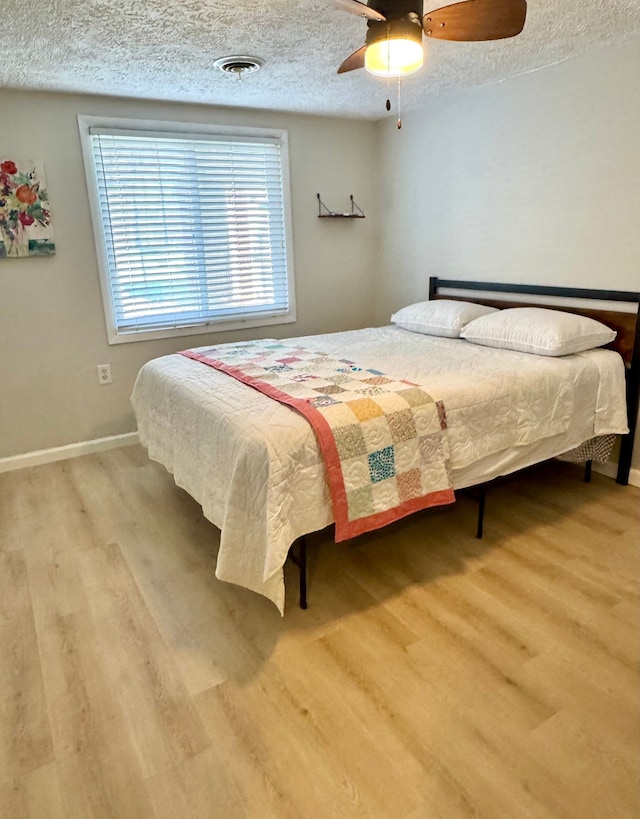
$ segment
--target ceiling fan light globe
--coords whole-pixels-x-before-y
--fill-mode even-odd
[[[424,53],[422,44],[414,39],[394,38],[385,38],[375,41],[367,46],[365,54],[365,69],[370,73],[376,76],[387,77],[402,77],[413,73],[422,67],[424,60]]]

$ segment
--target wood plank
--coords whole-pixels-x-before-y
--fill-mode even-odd
[[[152,815],[142,776],[120,706],[127,693],[112,686],[96,648],[96,629],[85,611],[57,617],[46,626],[46,640],[40,640],[44,679],[54,740],[54,749],[64,813],[67,819],[85,819],[89,817],[122,818],[133,815]]]
[[[24,819],[62,819],[67,819],[64,809],[57,766],[54,762],[37,769],[26,776],[23,781],[24,803]]]
[[[23,552],[15,551],[0,552],[0,693],[0,781],[6,787],[13,788],[26,773],[53,761],[53,747],[36,632]]]
[[[452,508],[429,510],[347,544],[332,544],[328,531],[310,537],[310,608],[303,613],[291,598],[284,620],[265,599],[214,579],[218,532],[203,519],[198,506],[137,446],[2,475],[0,579],[0,815],[18,819],[315,819],[327,815],[354,819],[604,819],[633,819],[640,814],[640,636],[640,492],[597,475],[588,487],[571,464],[549,464],[495,484],[489,496],[484,540],[474,538],[475,504],[463,499]],[[287,568],[287,582],[294,598],[298,574]]]
[[[120,702],[120,708],[126,721],[128,737],[135,748],[144,777],[150,776],[204,750],[210,743],[182,680],[117,544],[109,544],[103,548],[84,552],[81,557],[81,572],[96,630],[96,647],[109,680],[114,688],[118,686],[128,693]]]

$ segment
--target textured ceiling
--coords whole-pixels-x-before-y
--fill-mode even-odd
[[[97,0],[2,0],[0,15],[3,47],[0,51],[0,87],[89,93],[379,119],[384,113],[385,81],[369,76],[362,70],[339,76],[335,73],[340,62],[365,41],[366,21],[335,9],[329,0]],[[460,43],[426,40],[426,67],[403,82],[403,107],[410,107],[441,91],[486,84],[548,65],[640,31],[640,0],[529,0],[527,21],[523,33],[514,39],[489,43]],[[240,80],[213,69],[214,60],[233,53],[260,56],[266,63],[260,72]],[[445,2],[431,4],[426,0],[425,10]]]

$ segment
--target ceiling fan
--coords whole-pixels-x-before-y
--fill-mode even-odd
[[[333,0],[335,7],[367,19],[366,44],[350,55],[338,68],[338,73],[345,73],[363,67],[373,75],[385,77],[401,77],[417,71],[422,65],[424,56],[422,42],[423,32],[427,37],[456,41],[483,41],[507,38],[518,35],[523,30],[527,8],[526,0],[466,0],[423,14],[423,0],[370,0],[369,4],[356,0]]]

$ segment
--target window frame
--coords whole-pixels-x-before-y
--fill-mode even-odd
[[[145,120],[114,117],[78,115],[78,122],[98,268],[107,335],[109,345],[203,334],[291,323],[297,321],[293,261],[293,234],[292,230],[288,140],[287,130],[173,121]],[[103,231],[96,170],[94,164],[90,133],[91,128],[121,129],[151,135],[169,134],[174,135],[184,134],[185,138],[211,136],[215,137],[267,139],[277,141],[280,147],[284,217],[284,230],[287,284],[289,303],[289,309],[276,315],[265,313],[244,318],[238,317],[213,319],[187,326],[144,330],[118,331],[112,296],[110,274],[105,237]]]

